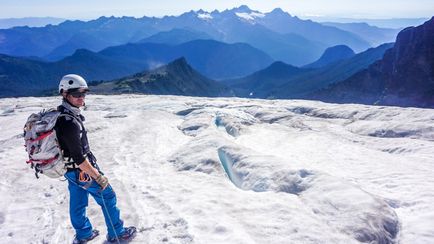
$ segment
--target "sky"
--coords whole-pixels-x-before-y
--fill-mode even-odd
[[[136,17],[151,16],[160,17],[166,15],[178,15],[191,10],[197,10],[202,9],[206,11],[212,11],[216,9],[220,11],[233,8],[242,5],[248,5],[251,9],[263,12],[268,12],[275,8],[279,7],[290,14],[302,17],[331,17],[354,18],[408,18],[429,17],[434,14],[434,0],[428,0],[336,0],[247,0],[243,1],[233,0],[203,1],[205,0],[160,0],[158,1],[150,0],[37,0],[1,0],[0,18],[45,17],[57,17],[69,19],[90,19],[102,16],[132,16]]]

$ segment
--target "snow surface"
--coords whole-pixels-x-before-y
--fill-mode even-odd
[[[135,95],[105,96],[90,95],[86,98],[88,106],[84,112],[91,148],[118,195],[118,203],[126,225],[135,225],[140,229],[134,243],[405,243],[434,243],[434,110],[427,109],[329,104],[319,102],[292,100],[262,100],[227,98],[203,98]],[[68,216],[68,194],[66,181],[46,178],[35,179],[33,172],[25,163],[27,157],[23,147],[22,128],[29,114],[60,104],[60,97],[43,98],[14,98],[0,99],[0,164],[2,175],[0,179],[0,243],[70,243],[74,235]],[[103,243],[106,230],[101,210],[94,201],[90,200],[88,213],[94,226],[103,232],[94,243]]]
[[[248,13],[242,12],[236,12],[235,14],[240,18],[248,21],[252,21],[256,18],[261,18],[265,17],[265,14],[258,12],[252,12]]]
[[[198,16],[198,18],[206,20],[213,19],[213,18],[210,13],[200,13],[196,16]]]

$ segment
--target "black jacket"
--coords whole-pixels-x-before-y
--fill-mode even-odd
[[[80,114],[75,113],[69,109],[72,105],[64,102],[64,103],[58,107],[58,111],[69,116],[60,116],[57,120],[55,127],[56,134],[59,142],[60,148],[62,149],[64,158],[73,164],[78,165],[82,163],[87,157],[92,164],[96,163],[92,154],[91,153],[87,137],[87,132],[83,125],[84,117]]]

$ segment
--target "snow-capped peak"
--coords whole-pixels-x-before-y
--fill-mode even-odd
[[[247,13],[237,13],[239,12],[235,13],[237,16],[243,19],[248,20],[253,20],[254,18]]]
[[[265,16],[263,13],[257,12],[252,12],[248,13],[242,12],[236,12],[235,14],[240,18],[241,18],[248,21],[252,21],[256,18],[261,18]]]
[[[210,13],[204,12],[200,13],[197,14],[198,18],[206,20],[213,19],[213,18]]]
[[[260,12],[251,12],[250,15],[251,16],[255,18],[261,18],[265,17],[265,14],[264,14]]]

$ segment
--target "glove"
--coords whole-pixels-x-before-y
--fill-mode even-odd
[[[100,185],[102,190],[103,190],[109,185],[108,178],[101,174],[96,178],[95,177],[95,181]]]

